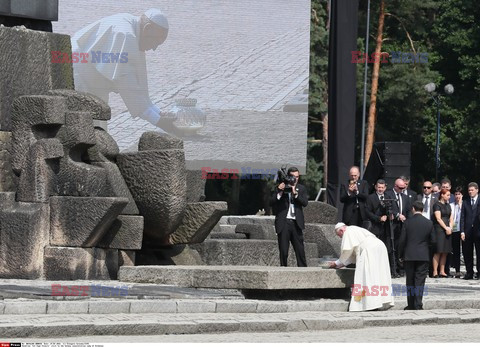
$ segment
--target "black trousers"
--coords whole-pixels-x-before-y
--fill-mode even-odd
[[[291,242],[296,255],[297,263],[297,267],[307,267],[304,245],[303,231],[300,229],[295,221],[287,218],[287,226],[282,232],[277,235],[279,248],[280,258],[280,262],[281,266],[287,266],[288,255],[290,243]]]
[[[425,282],[426,278],[428,274],[429,265],[429,261],[405,261],[404,264],[406,276],[407,294],[407,299],[408,307],[414,310],[421,309],[423,306],[422,302]]]
[[[466,268],[466,272],[469,276],[474,274],[473,269],[473,249],[475,246],[477,264],[476,265],[477,274],[480,270],[480,237],[471,235],[465,237],[465,240],[462,246],[465,264]]]

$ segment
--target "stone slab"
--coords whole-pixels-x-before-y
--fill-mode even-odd
[[[143,232],[144,218],[141,216],[123,215],[119,215],[113,222],[112,226],[108,230],[95,247],[128,250],[140,250],[142,245]]]
[[[181,222],[187,204],[186,199],[186,180],[185,157],[183,150],[175,149],[168,149],[155,151],[144,151],[132,153],[120,153],[117,157],[117,165],[136,203],[141,215],[144,216],[144,240],[149,242],[152,246],[165,244],[165,238],[177,229]]]
[[[0,125],[2,130],[11,130],[11,109],[13,101],[16,97],[23,95],[44,94],[53,89],[65,88],[74,89],[72,64],[51,63],[51,51],[71,52],[70,36],[66,35],[30,30],[20,27],[9,28],[5,27],[0,27],[0,68],[1,84],[9,87],[0,89]]]
[[[144,266],[128,267],[122,266],[119,271],[119,280],[130,282],[139,282],[154,283],[187,287],[207,288],[242,289],[311,289],[334,288],[348,288],[353,284],[354,270],[350,269],[341,269],[337,270],[316,268],[301,268],[254,266]]]
[[[0,277],[5,278],[14,278],[35,279],[41,277],[43,270],[43,262],[44,248],[48,243],[48,231],[50,227],[50,220],[49,215],[50,211],[49,204],[16,202],[9,201],[14,193],[2,193],[4,201],[0,197]]]
[[[318,250],[318,256],[319,258],[327,256],[330,257],[339,257],[340,253],[341,245],[341,239],[335,234],[334,229],[334,225],[324,224],[320,224],[306,223],[304,233],[304,242],[312,242],[317,244]]]
[[[118,262],[119,266],[135,266],[135,251],[127,250],[119,250],[119,258]]]
[[[14,175],[13,170],[11,164],[11,157],[9,152],[11,140],[11,132],[0,131],[0,192],[14,191],[15,189],[16,176]]]
[[[250,224],[237,224],[235,229],[235,233],[245,234],[248,239],[254,239],[273,240],[277,240],[277,237],[274,226],[270,225]]]
[[[196,250],[205,264],[210,265],[229,265],[274,266],[280,266],[278,245],[278,241],[274,240],[247,240],[225,239],[209,239],[199,244],[190,244],[191,249]],[[312,258],[316,258],[318,253],[316,244],[312,243],[305,243],[305,251],[307,260]],[[288,263],[289,266],[296,266],[296,258],[292,246],[289,250]]]
[[[337,220],[337,208],[334,207],[326,203],[318,201],[309,201],[307,206],[303,209],[304,213],[305,223],[335,224],[336,224]]]
[[[245,224],[249,224],[270,225],[274,225],[275,217],[276,216],[264,216],[249,215],[245,216],[223,216],[221,220],[220,219],[219,224],[228,224],[232,225]]]
[[[181,224],[169,237],[169,244],[190,244],[203,242],[217,223],[223,214],[227,212],[228,208],[227,203],[222,201],[211,201],[207,202],[188,203]]]
[[[216,232],[214,233],[209,233],[211,234],[207,237],[210,239],[247,239],[247,235],[242,233],[243,234],[238,233],[222,232]]]
[[[206,265],[196,250],[192,249],[189,245],[181,244],[179,245],[171,245],[165,246],[155,249],[144,249],[136,252],[136,264],[139,265]]]
[[[82,197],[60,196],[54,196],[50,198],[51,213],[50,216],[50,245],[55,246],[80,247],[96,247],[113,224],[117,217],[128,203],[128,198],[104,197]],[[117,232],[121,229],[121,225],[117,226]]]
[[[44,268],[44,277],[48,280],[76,280],[80,279],[103,280],[116,279],[118,268],[118,251],[98,248],[57,247],[45,247]]]

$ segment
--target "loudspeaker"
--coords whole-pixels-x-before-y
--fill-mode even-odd
[[[403,175],[404,176],[410,177],[411,155],[411,143],[407,142],[378,142],[373,145],[372,152],[370,156],[368,164],[363,175],[363,179],[368,181],[370,185],[374,185],[378,179],[383,178],[386,182],[388,188],[393,188],[394,183],[396,178]]]

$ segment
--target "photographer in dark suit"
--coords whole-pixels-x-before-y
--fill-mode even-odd
[[[386,225],[388,224],[386,207],[384,201],[385,197],[384,194],[386,187],[386,182],[382,179],[378,179],[375,185],[375,192],[369,195],[366,201],[366,212],[367,216],[371,223],[370,231],[381,240],[385,242],[386,232]]]
[[[278,186],[271,199],[271,203],[275,217],[275,228],[278,239],[281,266],[287,266],[288,253],[291,242],[295,252],[298,267],[307,267],[304,245],[303,229],[305,230],[303,209],[308,203],[308,197],[306,189],[303,185],[298,184],[299,172],[296,167],[290,167],[286,174],[281,170],[279,174]]]
[[[404,310],[422,310],[422,300],[425,282],[426,278],[428,274],[430,257],[429,254],[429,246],[435,243],[435,233],[433,223],[422,215],[424,204],[420,201],[413,202],[413,216],[405,221],[405,231],[401,236],[399,247],[399,254],[404,260],[404,265],[406,274],[407,296],[408,305]]]
[[[361,227],[363,226],[363,221],[367,221],[367,216],[365,210],[365,203],[369,193],[369,189],[368,182],[364,180],[360,180],[360,174],[359,169],[356,165],[350,168],[349,174],[350,178],[347,184],[342,184],[340,188],[340,201],[343,205],[342,221],[347,225],[355,225]]]

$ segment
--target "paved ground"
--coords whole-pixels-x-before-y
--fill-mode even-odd
[[[306,139],[306,113],[284,120],[277,117],[274,111],[281,111],[284,105],[295,96],[308,88],[309,36],[310,2],[306,0],[252,0],[236,1],[192,0],[184,1],[148,0],[126,4],[114,0],[77,2],[72,0],[62,0],[59,6],[59,21],[54,23],[54,31],[71,35],[87,24],[111,14],[126,12],[138,15],[150,7],[158,7],[168,15],[170,27],[168,40],[155,52],[147,52],[147,63],[150,93],[153,101],[161,108],[167,109],[179,98],[197,98],[199,107],[207,113],[207,126],[199,132],[201,136],[185,138],[186,160],[221,160],[227,158],[241,162],[268,163],[277,161],[279,156],[294,149],[295,155],[281,160],[301,168],[305,167],[306,141],[289,142],[289,150],[285,152],[284,141],[274,141],[285,137]],[[120,97],[111,93],[112,119],[109,123],[109,130],[123,151],[133,147],[143,131],[157,129],[142,119],[131,117]],[[261,118],[267,124],[261,123],[258,131],[252,126]],[[245,116],[241,116],[225,110],[244,111]],[[248,134],[234,131],[242,128],[249,129]],[[221,131],[232,128],[231,133]]]
[[[85,336],[72,338],[52,339],[22,339],[22,342],[54,342],[58,341],[66,342],[93,341],[97,343],[106,343],[110,342],[125,343],[230,343],[333,343],[342,343],[393,342],[412,343],[417,342],[422,343],[440,342],[444,343],[451,342],[463,342],[478,343],[479,339],[477,335],[479,324],[454,325],[430,325],[387,327],[376,327],[360,329],[347,329],[340,331],[317,331],[295,332],[261,333],[238,333],[220,334],[141,336]]]

